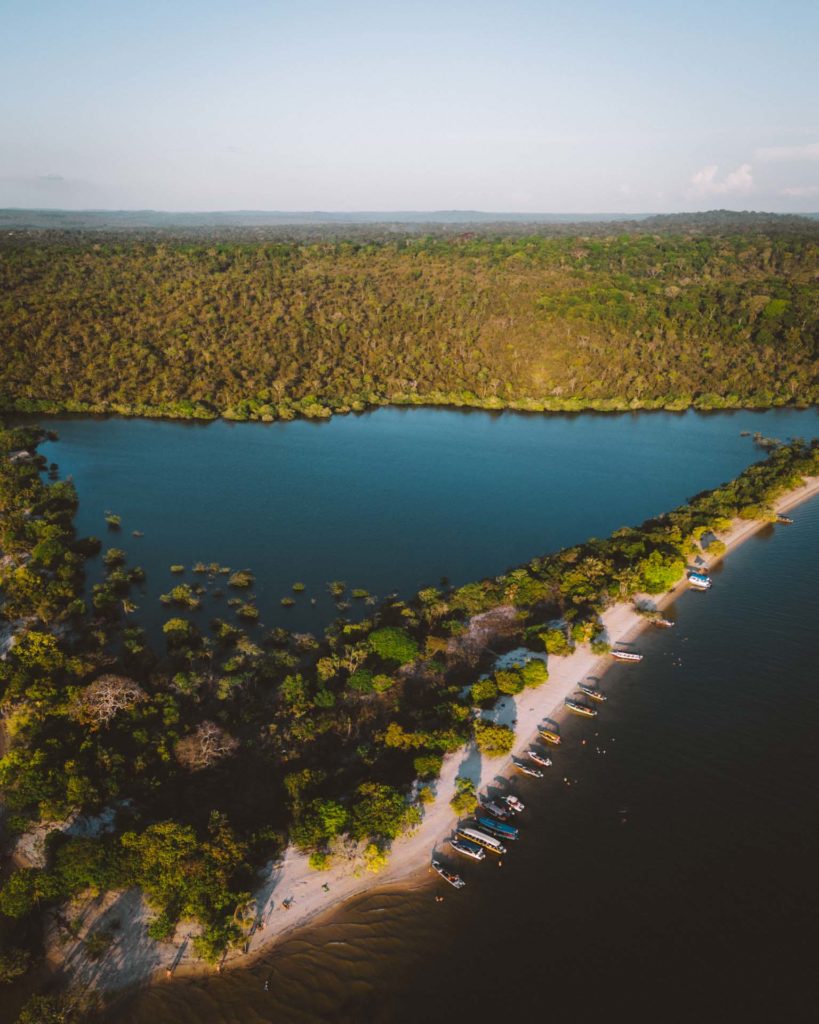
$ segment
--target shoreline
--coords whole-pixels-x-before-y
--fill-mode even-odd
[[[227,953],[216,970],[250,968],[271,951],[276,942],[334,912],[347,901],[373,888],[393,888],[414,878],[419,886],[426,883],[431,858],[451,833],[458,819],[449,805],[459,773],[472,778],[479,792],[500,776],[513,776],[512,758],[529,747],[539,725],[546,717],[560,723],[569,715],[562,702],[575,691],[577,683],[592,675],[601,680],[616,662],[608,655],[594,655],[585,644],[567,656],[548,655],[549,678],[541,687],[497,701],[495,719],[515,724],[516,741],[512,754],[488,760],[469,746],[445,757],[441,774],[434,786],[436,800],[424,806],[424,819],[414,832],[393,842],[387,867],[376,874],[366,873],[350,847],[350,856],[338,855],[329,871],[319,872],[309,867],[308,856],[289,847],[281,861],[268,864],[255,893],[259,921],[244,949]],[[59,966],[81,984],[119,998],[134,988],[177,978],[193,979],[214,974],[214,968],[195,959],[190,952],[191,927],[180,928],[175,943],[154,943],[145,936],[145,926],[152,915],[137,889],[109,895],[85,909],[82,934],[104,925],[107,916],[128,920],[112,957],[93,964],[85,961],[80,940],[60,949]],[[611,643],[633,643],[652,623],[637,613],[633,603],[622,602],[604,611],[602,619]],[[703,553],[698,566],[710,569],[769,523],[758,520],[735,520],[719,538],[726,546],[724,553],[710,559]],[[775,512],[783,512],[819,494],[819,477],[812,477],[774,503]],[[661,611],[688,589],[685,577],[674,588],[660,595],[635,595],[635,601],[645,596]],[[283,900],[291,900],[290,909],[284,909]]]

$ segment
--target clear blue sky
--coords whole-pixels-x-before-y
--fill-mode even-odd
[[[87,208],[342,210],[465,209],[566,212],[663,211],[720,207],[798,211],[819,210],[819,0],[463,0],[288,0],[0,0],[0,205]]]

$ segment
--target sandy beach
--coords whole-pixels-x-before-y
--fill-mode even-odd
[[[234,950],[226,956],[221,967],[248,966],[281,937],[367,889],[396,884],[423,884],[431,857],[445,845],[457,819],[449,804],[458,774],[471,778],[479,790],[491,785],[504,788],[498,777],[511,777],[514,772],[511,757],[487,759],[468,747],[446,757],[432,803],[425,805],[423,821],[415,831],[393,843],[388,866],[376,875],[365,870],[354,849],[341,850],[329,871],[317,872],[309,867],[307,855],[290,848],[282,860],[268,865],[256,892],[257,922],[244,950]],[[175,943],[157,943],[148,939],[144,927],[152,915],[136,889],[87,904],[81,910],[80,942],[50,943],[52,966],[66,970],[77,984],[110,992],[182,974],[187,976],[213,971],[192,956],[190,927],[179,928]],[[567,657],[548,656],[549,680],[539,688],[501,699],[492,719],[516,726],[515,756],[524,753],[545,718],[559,724],[567,713],[563,703],[589,675],[600,679],[615,661],[608,655],[596,656],[584,644]],[[632,642],[650,625],[629,602],[610,607],[602,617],[611,644]],[[90,931],[108,926],[115,920],[121,923],[116,940],[104,958],[92,963],[84,955],[81,938]],[[726,545],[725,556],[766,525],[758,521],[736,520],[720,538]],[[775,503],[779,514],[819,494],[819,477],[813,477]],[[688,587],[684,579],[671,592],[645,599],[661,610]],[[717,560],[704,556],[698,566],[712,567]],[[407,880],[420,871],[424,874],[411,883]]]

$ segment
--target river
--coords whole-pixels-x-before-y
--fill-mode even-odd
[[[596,722],[572,721],[545,781],[519,780],[522,838],[502,864],[458,865],[469,885],[459,894],[433,879],[369,893],[281,942],[251,969],[148,989],[119,1004],[111,1018],[122,1024],[298,1022],[428,1022],[552,1016],[559,1020],[814,1020],[816,985],[813,957],[819,855],[817,646],[819,615],[819,501],[796,508],[792,527],[767,528],[728,557],[709,594],[687,593],[672,610],[678,627],[645,635],[642,665],[616,667],[605,678],[608,701]],[[816,412],[534,417],[430,410],[382,410],[320,424],[236,425],[63,418],[52,422],[62,439],[44,450],[78,483],[80,531],[100,533],[106,508],[124,517],[120,543],[149,571],[139,616],[155,631],[163,610],[155,597],[170,584],[169,563],[213,560],[258,572],[257,597],[264,621],[317,630],[336,612],[324,588],[334,577],[375,592],[410,592],[445,575],[456,583],[493,573],[531,556],[644,519],[734,475],[759,455],[742,430],[784,437],[816,434]],[[292,610],[278,603],[296,579],[308,588]]]

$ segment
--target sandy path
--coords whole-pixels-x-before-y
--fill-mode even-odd
[[[415,832],[394,842],[388,867],[376,875],[366,872],[352,850],[338,857],[329,872],[316,872],[309,867],[307,856],[290,847],[282,861],[269,865],[256,895],[260,923],[250,937],[245,952],[235,950],[224,959],[225,966],[247,966],[275,940],[366,889],[399,881],[427,867],[435,849],[442,849],[457,820],[449,804],[458,774],[469,775],[480,789],[494,783],[498,776],[509,777],[514,771],[510,757],[487,759],[466,748],[446,757],[436,788],[436,800],[425,807],[424,819]],[[179,929],[177,944],[156,944],[145,939],[144,924],[150,915],[138,897],[129,908],[129,923],[104,961],[95,964],[91,979],[77,962],[78,944],[71,943],[61,951],[63,962],[72,964],[72,972],[99,989],[112,991],[167,976],[167,967],[174,964],[174,973],[194,974],[210,970],[194,959],[187,937],[190,928]],[[563,702],[587,676],[601,677],[614,662],[609,656],[595,656],[585,645],[566,657],[549,656],[549,680],[541,687],[504,700],[505,707],[494,717],[508,723],[516,719],[516,755],[524,753],[537,734],[537,727],[546,717],[559,723],[567,713]],[[621,603],[604,612],[603,621],[611,642],[632,642],[648,625],[631,604]],[[730,552],[766,525],[757,521],[734,520],[730,530],[720,536]],[[819,477],[814,477],[776,502],[775,509],[780,513],[819,493]],[[667,605],[687,587],[685,580],[659,598],[650,598],[659,609]],[[94,913],[86,915],[91,931],[101,923]],[[289,910],[283,906],[285,900],[292,900]],[[702,559],[707,566],[718,560]]]

